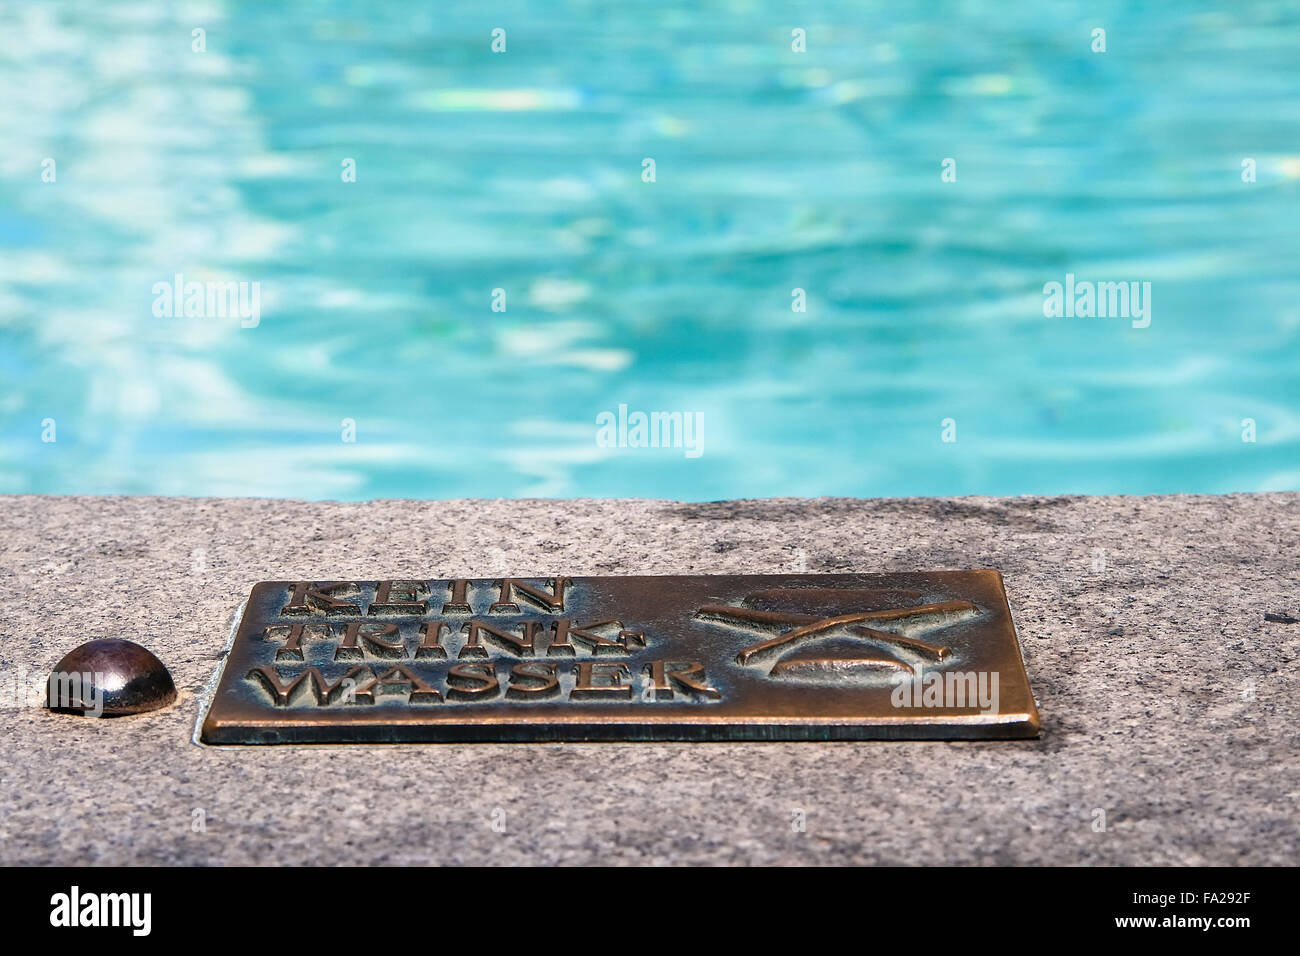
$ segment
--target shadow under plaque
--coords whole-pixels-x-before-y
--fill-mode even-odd
[[[254,587],[202,726],[201,741],[214,744],[542,741],[977,739],[1037,737],[1039,721],[999,571],[972,570],[886,574],[566,577],[444,580],[265,582]]]

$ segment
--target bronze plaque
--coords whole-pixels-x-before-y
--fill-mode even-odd
[[[1040,728],[1000,574],[993,570],[890,574],[569,577],[442,580],[267,582],[254,586],[204,722],[200,739],[211,744],[483,741],[948,739],[1033,737]]]

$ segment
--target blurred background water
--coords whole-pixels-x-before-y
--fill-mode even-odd
[[[467,3],[3,2],[0,6],[0,491],[316,497],[906,495],[1267,490],[1300,488],[1300,3],[1052,3]],[[1043,283],[1079,279],[1152,282],[1151,320],[1044,318]],[[600,448],[595,417],[618,408],[702,413],[704,451]],[[184,278],[260,282],[262,321],[154,316],[154,285]],[[940,181],[945,157],[957,159],[957,182]],[[793,28],[806,29],[807,53],[791,51]],[[807,312],[791,311],[793,288],[807,290]],[[1106,53],[1092,52],[1093,28],[1107,29]],[[490,51],[495,27],[506,29],[507,52]],[[1242,159],[1256,160],[1257,182],[1242,182]],[[57,181],[41,182],[43,159],[56,160]],[[955,420],[957,442],[941,441],[943,419]],[[656,182],[641,181],[645,157],[656,160]],[[206,53],[192,51],[194,28],[206,30]],[[343,419],[355,421],[356,442],[341,441]],[[506,290],[506,312],[491,311],[496,288]],[[356,160],[356,183],[340,176],[346,158]],[[1242,441],[1243,419],[1255,421],[1256,442]]]

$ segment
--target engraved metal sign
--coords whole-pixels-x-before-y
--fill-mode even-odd
[[[431,580],[269,582],[254,586],[202,727],[201,740],[211,744],[484,741],[941,739],[1033,737],[1040,725],[999,572],[975,570],[892,574],[568,577]]]

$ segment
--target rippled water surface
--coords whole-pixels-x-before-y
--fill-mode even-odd
[[[700,499],[762,495],[1227,491],[1300,488],[1300,4],[1092,3],[523,4],[7,2],[0,6],[0,491],[377,497],[641,495]],[[1151,282],[1150,327],[1122,318],[1044,318],[1043,285],[1066,277]],[[596,417],[618,409],[699,413],[703,451],[600,447]],[[258,282],[261,319],[155,316],[155,283],[185,280]],[[507,52],[491,52],[492,28],[506,28]],[[791,51],[792,28],[807,30],[807,53]],[[1092,52],[1092,28],[1107,29],[1107,52]],[[807,290],[807,312],[791,311],[794,288]],[[206,53],[192,51],[194,27],[206,29]],[[343,160],[356,160],[356,183],[342,182]],[[642,182],[643,159],[654,158],[656,182]],[[956,159],[956,182],[940,179],[947,157]],[[1245,158],[1255,160],[1256,182],[1241,181]],[[506,311],[493,312],[493,289],[505,290]]]

